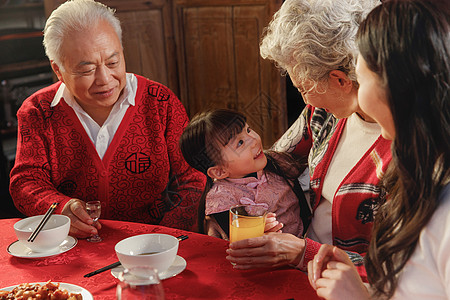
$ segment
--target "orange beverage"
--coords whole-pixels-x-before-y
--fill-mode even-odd
[[[244,239],[261,236],[264,234],[265,221],[266,209],[255,209],[255,207],[246,210],[245,208],[249,206],[241,205],[239,206],[235,206],[230,209],[230,242],[233,242]]]

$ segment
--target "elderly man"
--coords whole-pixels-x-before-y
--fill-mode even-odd
[[[165,86],[137,75],[126,73],[121,37],[120,21],[114,16],[114,11],[102,4],[91,0],[72,0],[64,3],[53,12],[47,21],[44,31],[44,46],[52,67],[60,81],[37,92],[26,100],[18,112],[19,129],[16,162],[11,174],[10,192],[18,209],[26,215],[44,214],[52,202],[59,202],[58,212],[69,216],[72,222],[70,234],[79,237],[87,237],[97,233],[100,225],[93,226],[93,221],[86,212],[85,201],[100,200],[102,205],[102,218],[142,222],[192,230],[195,226],[198,201],[204,186],[205,176],[189,167],[184,160],[178,146],[178,139],[188,122],[185,110],[178,98]]]

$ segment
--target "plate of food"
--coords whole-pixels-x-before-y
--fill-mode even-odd
[[[25,298],[23,299],[43,299],[66,300],[93,300],[93,297],[91,293],[82,287],[72,284],[47,281],[47,282],[24,283],[0,289],[0,299],[2,300],[17,299],[19,295]]]

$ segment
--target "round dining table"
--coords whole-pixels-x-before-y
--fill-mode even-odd
[[[152,233],[163,233],[175,236],[188,235],[187,239],[180,242],[179,246],[178,255],[186,261],[186,266],[183,271],[175,276],[162,280],[166,299],[278,299],[282,300],[293,299],[319,299],[308,281],[307,277],[303,272],[289,267],[251,270],[235,270],[226,258],[227,241],[205,235],[187,231],[155,225],[109,220],[101,220],[102,228],[99,233],[104,241],[96,243],[89,242],[84,239],[78,239],[76,245],[68,251],[53,256],[27,258],[15,256],[8,252],[8,247],[17,240],[12,225],[20,219],[1,219],[0,224],[0,264],[2,269],[0,273],[0,288],[7,287],[23,283],[44,282],[48,281],[64,283],[80,286],[89,291],[95,300],[110,299],[115,299],[116,288],[118,281],[109,270],[90,277],[83,277],[86,274],[118,261],[114,248],[119,241],[131,236]]]

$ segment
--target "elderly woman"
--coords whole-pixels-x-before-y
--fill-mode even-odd
[[[310,176],[310,203],[313,210],[313,217],[306,238],[302,239],[283,233],[275,233],[230,244],[227,258],[239,269],[273,266],[292,265],[304,270],[323,243],[332,244],[347,251],[355,264],[362,267],[362,256],[366,253],[372,230],[374,206],[384,195],[378,185],[391,159],[390,142],[382,138],[380,126],[360,109],[357,101],[358,85],[355,74],[356,34],[359,24],[371,9],[377,5],[378,1],[347,0],[343,1],[325,0],[286,0],[276,14],[266,30],[261,43],[261,56],[272,60],[290,76],[294,84],[301,93],[307,105],[298,119],[274,146],[275,150],[292,152],[301,155],[309,155],[308,161]],[[361,277],[365,276],[365,269],[361,267]]]

